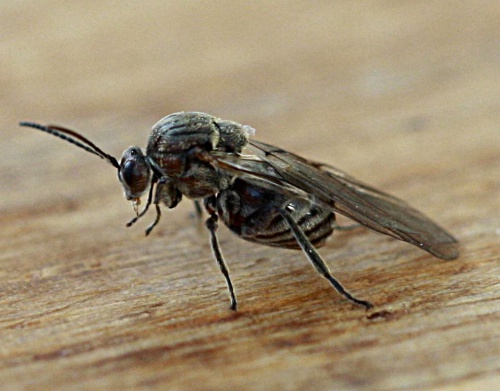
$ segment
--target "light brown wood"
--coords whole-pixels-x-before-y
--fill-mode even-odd
[[[248,2],[77,2],[4,2],[0,7],[0,76],[1,144],[0,378],[3,390],[112,390],[135,389],[182,390],[344,390],[401,389],[492,390],[500,388],[499,242],[500,232],[500,139],[499,8],[497,2]],[[221,243],[239,299],[240,311],[232,314],[223,278],[211,256],[206,229],[192,217],[192,204],[186,200],[174,211],[165,211],[162,223],[148,239],[142,235],[153,214],[133,228],[124,228],[133,211],[122,197],[115,170],[95,157],[54,138],[16,125],[21,119],[60,124],[77,129],[117,158],[128,145],[144,145],[151,126],[164,115],[180,110],[199,110],[256,127],[256,138],[336,166],[381,189],[407,200],[450,230],[461,242],[461,257],[455,261],[441,261],[409,245],[362,229],[338,233],[320,251],[335,276],[358,297],[371,300],[377,307],[368,313],[344,301],[318,276],[301,253],[248,244],[221,228]]]

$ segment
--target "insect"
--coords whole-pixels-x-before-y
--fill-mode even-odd
[[[131,226],[146,214],[151,204],[156,208],[156,218],[146,230],[147,236],[161,219],[161,204],[169,208],[175,208],[184,196],[194,201],[201,214],[200,200],[208,214],[206,224],[214,257],[227,283],[232,310],[237,310],[237,299],[216,235],[219,219],[234,233],[245,240],[271,246],[302,250],[315,268],[341,295],[351,302],[369,309],[373,307],[371,303],[352,296],[331,273],[328,267],[316,251],[335,230],[335,213],[339,213],[373,230],[412,244],[439,258],[449,260],[458,258],[458,241],[442,228],[405,202],[358,181],[332,166],[308,160],[277,147],[250,139],[254,132],[254,128],[199,112],[180,112],[166,116],[153,126],[144,152],[139,146],[126,149],[119,161],[73,130],[53,125],[44,126],[36,123],[20,122],[21,126],[31,127],[63,139],[103,159],[117,169],[126,199],[132,202],[136,215],[126,226]],[[147,201],[143,209],[139,211],[140,200],[147,193]]]

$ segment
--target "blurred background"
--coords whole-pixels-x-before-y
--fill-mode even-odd
[[[429,130],[435,132],[431,145],[411,147],[407,140],[401,151],[411,156],[393,156],[395,163],[423,152],[438,142],[456,144],[457,138],[472,137],[470,117],[498,109],[498,93],[499,38],[497,25],[499,10],[497,2],[462,2],[432,1],[407,3],[367,1],[358,2],[332,1],[315,2],[297,1],[252,2],[114,1],[84,1],[71,4],[59,1],[5,2],[0,6],[1,125],[4,136],[2,142],[39,142],[54,148],[25,129],[16,129],[16,123],[23,119],[65,124],[105,143],[106,147],[118,155],[130,142],[144,144],[150,127],[162,117],[172,112],[196,110],[251,124],[258,130],[257,138],[295,149],[316,150],[322,159],[335,152],[332,162],[355,164],[361,158],[370,160],[370,149],[385,142],[372,143],[378,136],[409,139],[407,133]],[[358,152],[343,149],[342,144],[355,145]]]
[[[17,125],[22,120],[59,124],[79,131],[116,158],[130,145],[144,146],[151,126],[164,116],[176,111],[201,111],[255,127],[257,139],[336,166],[373,185],[408,200],[451,230],[462,242],[461,263],[441,263],[427,257],[424,270],[416,263],[397,268],[415,255],[413,249],[377,235],[354,234],[329,243],[324,260],[339,267],[359,293],[379,303],[391,302],[405,314],[407,304],[423,297],[422,291],[400,294],[413,275],[429,273],[417,281],[429,284],[424,294],[436,311],[425,330],[433,330],[433,319],[449,319],[450,324],[475,325],[478,302],[490,300],[485,314],[495,305],[493,283],[493,261],[498,254],[500,169],[500,7],[498,1],[188,1],[3,1],[0,5],[0,235],[2,252],[0,286],[9,290],[1,309],[14,322],[28,320],[24,329],[10,328],[1,338],[3,353],[29,361],[35,352],[56,356],[58,343],[72,348],[75,338],[85,346],[105,346],[98,354],[108,357],[106,333],[128,333],[121,319],[159,301],[166,307],[152,308],[152,341],[133,328],[143,320],[130,323],[131,332],[141,344],[168,347],[206,331],[207,341],[227,333],[205,314],[226,314],[226,293],[202,231],[198,236],[188,218],[193,206],[186,202],[164,219],[153,236],[143,239],[144,221],[129,231],[123,225],[134,214],[123,198],[114,171],[100,160],[61,141]],[[328,390],[333,378],[350,386],[375,384],[392,390],[399,385],[448,384],[449,379],[479,378],[495,366],[491,343],[462,345],[470,330],[466,328],[456,345],[456,335],[442,334],[402,352],[398,341],[367,356],[359,352],[361,340],[390,341],[406,327],[394,322],[397,332],[384,326],[359,333],[341,317],[354,313],[344,303],[331,312],[331,297],[297,251],[286,268],[279,267],[285,252],[238,242],[226,233],[220,234],[227,257],[234,261],[235,279],[247,309],[282,316],[282,329],[293,333],[297,326],[277,309],[288,302],[291,319],[311,319],[293,354],[291,346],[262,340],[258,322],[249,321],[256,331],[243,332],[248,325],[225,323],[248,349],[245,354],[229,350],[215,357],[216,368],[193,353],[183,365],[162,361],[160,369],[152,367],[159,355],[141,363],[154,373],[168,374],[182,383],[177,368],[197,378],[202,386],[207,378],[240,386],[250,380],[310,385],[319,378]],[[323,361],[314,361],[316,350],[301,349],[311,335],[321,335],[337,352],[324,351]],[[54,361],[52,369],[71,384],[66,362],[79,374],[81,355]],[[446,314],[440,309],[441,287],[447,286],[455,301],[468,300],[468,311],[457,305]],[[19,383],[43,376],[49,387],[56,377],[34,363],[32,376],[20,376]],[[175,322],[187,301],[192,310],[183,326]],[[37,325],[38,309],[56,314]],[[326,326],[347,328],[338,334],[317,330]],[[425,316],[420,312],[406,326],[408,331]],[[95,378],[92,366],[82,377],[91,383]],[[297,303],[301,300],[316,301],[316,309]],[[71,330],[60,320],[57,316],[71,318]],[[110,349],[126,349],[118,338]],[[245,365],[254,358],[252,377]],[[111,368],[105,375],[120,383]],[[218,363],[240,365],[241,372]],[[256,266],[263,259],[270,259],[262,269]],[[59,310],[63,302],[76,305]],[[355,353],[337,355],[354,347]],[[176,262],[165,262],[166,253]],[[272,326],[266,336],[274,339]]]
[[[26,190],[11,178],[22,178],[23,165],[56,164],[46,156],[52,153],[82,157],[73,150],[16,126],[20,119],[61,124],[77,129],[111,153],[118,156],[130,144],[144,145],[151,126],[162,117],[176,111],[204,111],[220,117],[250,124],[257,129],[257,138],[357,172],[363,171],[367,177],[389,177],[417,162],[432,162],[433,166],[444,165],[484,147],[491,152],[495,148],[498,134],[489,130],[476,139],[479,129],[491,126],[493,117],[498,120],[499,68],[498,2],[468,2],[438,1],[408,2],[282,1],[265,2],[203,1],[80,1],[76,3],[43,0],[38,2],[4,2],[0,7],[0,122],[5,170],[1,179],[19,193]],[[450,153],[442,154],[442,143]]]

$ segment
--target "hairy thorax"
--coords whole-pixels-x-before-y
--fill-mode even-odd
[[[147,144],[147,154],[161,170],[162,174],[185,196],[191,199],[202,199],[216,194],[229,186],[231,179],[229,175],[223,175],[215,169],[212,165],[198,157],[200,152],[207,152],[218,151],[230,153],[240,153],[248,141],[250,129],[235,122],[222,120],[207,114],[194,112],[190,113],[183,112],[169,115],[158,122],[153,128]]]

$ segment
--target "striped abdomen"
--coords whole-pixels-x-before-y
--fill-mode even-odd
[[[318,207],[305,200],[299,199],[291,199],[282,194],[250,184],[237,178],[229,188],[220,192],[217,196],[217,212],[221,219],[228,227],[232,231],[242,238],[246,240],[272,246],[296,249],[300,248],[288,226],[277,210],[287,205],[293,206],[293,217],[313,245],[317,247],[321,246],[327,237],[332,234],[335,218],[333,212]]]

